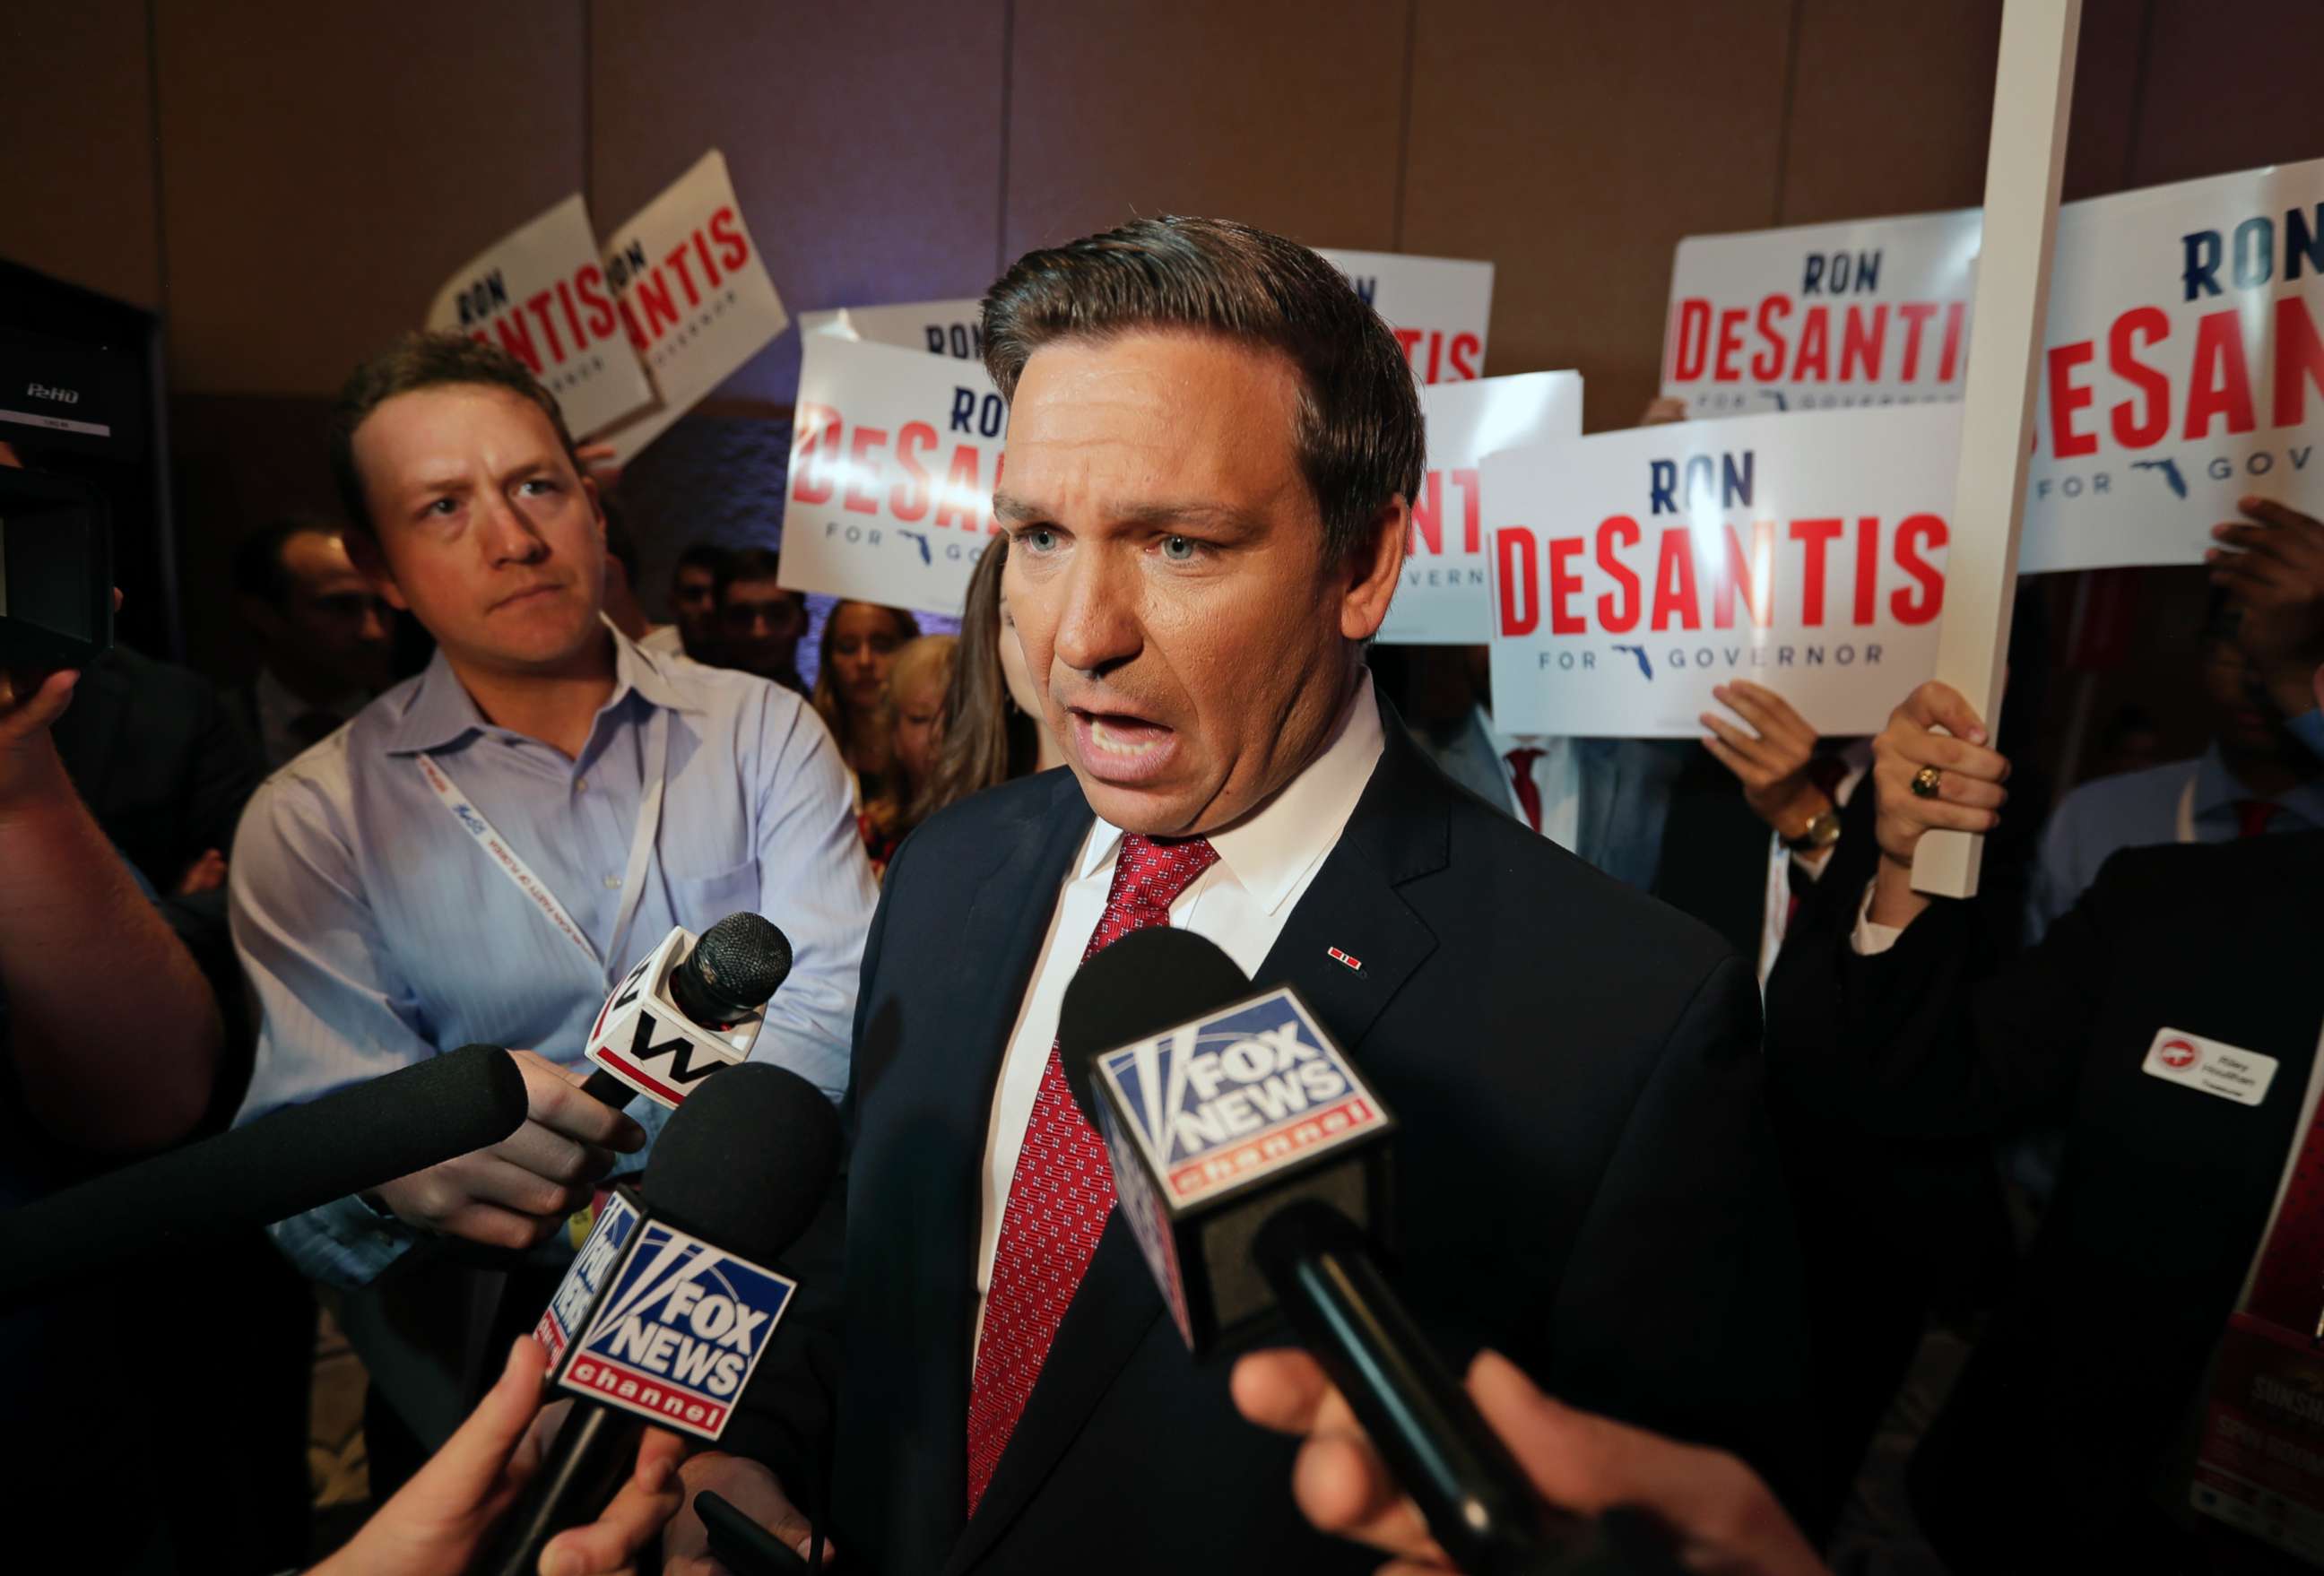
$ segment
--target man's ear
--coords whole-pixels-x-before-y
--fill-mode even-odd
[[[603,546],[606,532],[606,521],[602,503],[602,495],[597,481],[584,471],[579,471],[580,484],[591,510],[595,524],[598,540]]]
[[[343,539],[350,558],[356,569],[374,585],[383,600],[399,611],[409,611],[409,604],[397,585],[375,535],[370,530],[357,529],[347,531]]]
[[[1360,544],[1351,552],[1342,568],[1349,580],[1341,604],[1342,638],[1359,641],[1371,639],[1384,622],[1399,579],[1410,537],[1411,512],[1407,499],[1399,493],[1379,511]]]

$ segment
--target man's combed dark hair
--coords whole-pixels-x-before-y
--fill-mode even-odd
[[[413,332],[359,365],[342,386],[328,427],[329,455],[335,479],[349,518],[364,530],[375,531],[352,449],[355,432],[381,404],[398,395],[434,387],[473,385],[503,388],[538,405],[549,419],[570,461],[575,447],[556,399],[514,356],[501,349],[456,334]]]
[[[1425,431],[1416,387],[1395,336],[1336,269],[1306,246],[1230,221],[1165,216],[1131,224],[1021,257],[992,287],[982,302],[986,366],[1005,399],[1013,399],[1019,374],[1036,349],[1061,339],[1104,340],[1127,331],[1159,328],[1205,332],[1284,353],[1302,375],[1303,395],[1296,436],[1303,468],[1322,515],[1326,560],[1336,565],[1363,544],[1380,511],[1396,496],[1416,497],[1425,471]]]

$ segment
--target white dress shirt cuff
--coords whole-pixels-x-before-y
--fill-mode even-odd
[[[1859,906],[1856,924],[1851,935],[1852,949],[1858,955],[1869,956],[1881,954],[1892,948],[1904,933],[1903,927],[1882,925],[1872,921],[1869,914],[1876,885],[1874,881],[1868,881]]]

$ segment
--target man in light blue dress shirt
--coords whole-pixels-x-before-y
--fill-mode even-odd
[[[351,544],[394,604],[411,611],[439,642],[434,661],[269,779],[244,816],[230,866],[234,939],[263,1016],[255,1069],[240,1121],[476,1041],[521,1049],[531,1120],[503,1144],[283,1222],[275,1236],[301,1270],[330,1285],[360,1288],[435,1237],[569,1254],[560,1228],[608,1172],[629,1169],[666,1112],[641,1099],[629,1120],[580,1094],[586,1035],[612,983],[677,924],[697,932],[737,909],[764,912],[790,937],[796,958],[752,1054],[792,1068],[837,1100],[846,1083],[857,972],[876,893],[854,830],[848,779],[826,728],[793,694],[760,678],[656,657],[621,637],[603,617],[604,522],[552,399],[505,355],[454,336],[413,336],[357,371],[340,397],[332,454],[357,532]],[[397,1407],[425,1439],[466,1410],[455,1385]],[[509,863],[530,871],[549,900],[521,889]],[[486,832],[502,839],[512,862],[488,853]]]
[[[2324,829],[2324,776],[2309,741],[2317,715],[2303,675],[2313,671],[2314,614],[2273,608],[2255,613],[2246,601],[2269,594],[2267,586],[2246,591],[2239,583],[2216,593],[2199,648],[2202,684],[2214,722],[2214,739],[2200,756],[2085,782],[2063,799],[2044,830],[2025,918],[2029,945],[2076,903],[2109,857],[2124,849],[2167,843],[2225,842],[2240,836]],[[2298,513],[2253,498],[2246,507],[2280,511],[2285,521],[2267,528],[2303,539],[2324,529]],[[2271,563],[2284,577],[2299,584],[2303,569]],[[2294,682],[2281,677],[2287,670],[2302,673]]]

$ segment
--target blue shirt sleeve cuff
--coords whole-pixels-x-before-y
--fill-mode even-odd
[[[355,1196],[349,1196],[275,1224],[269,1229],[277,1247],[302,1274],[327,1285],[350,1289],[368,1285],[411,1248],[417,1235],[400,1221],[384,1220]]]

